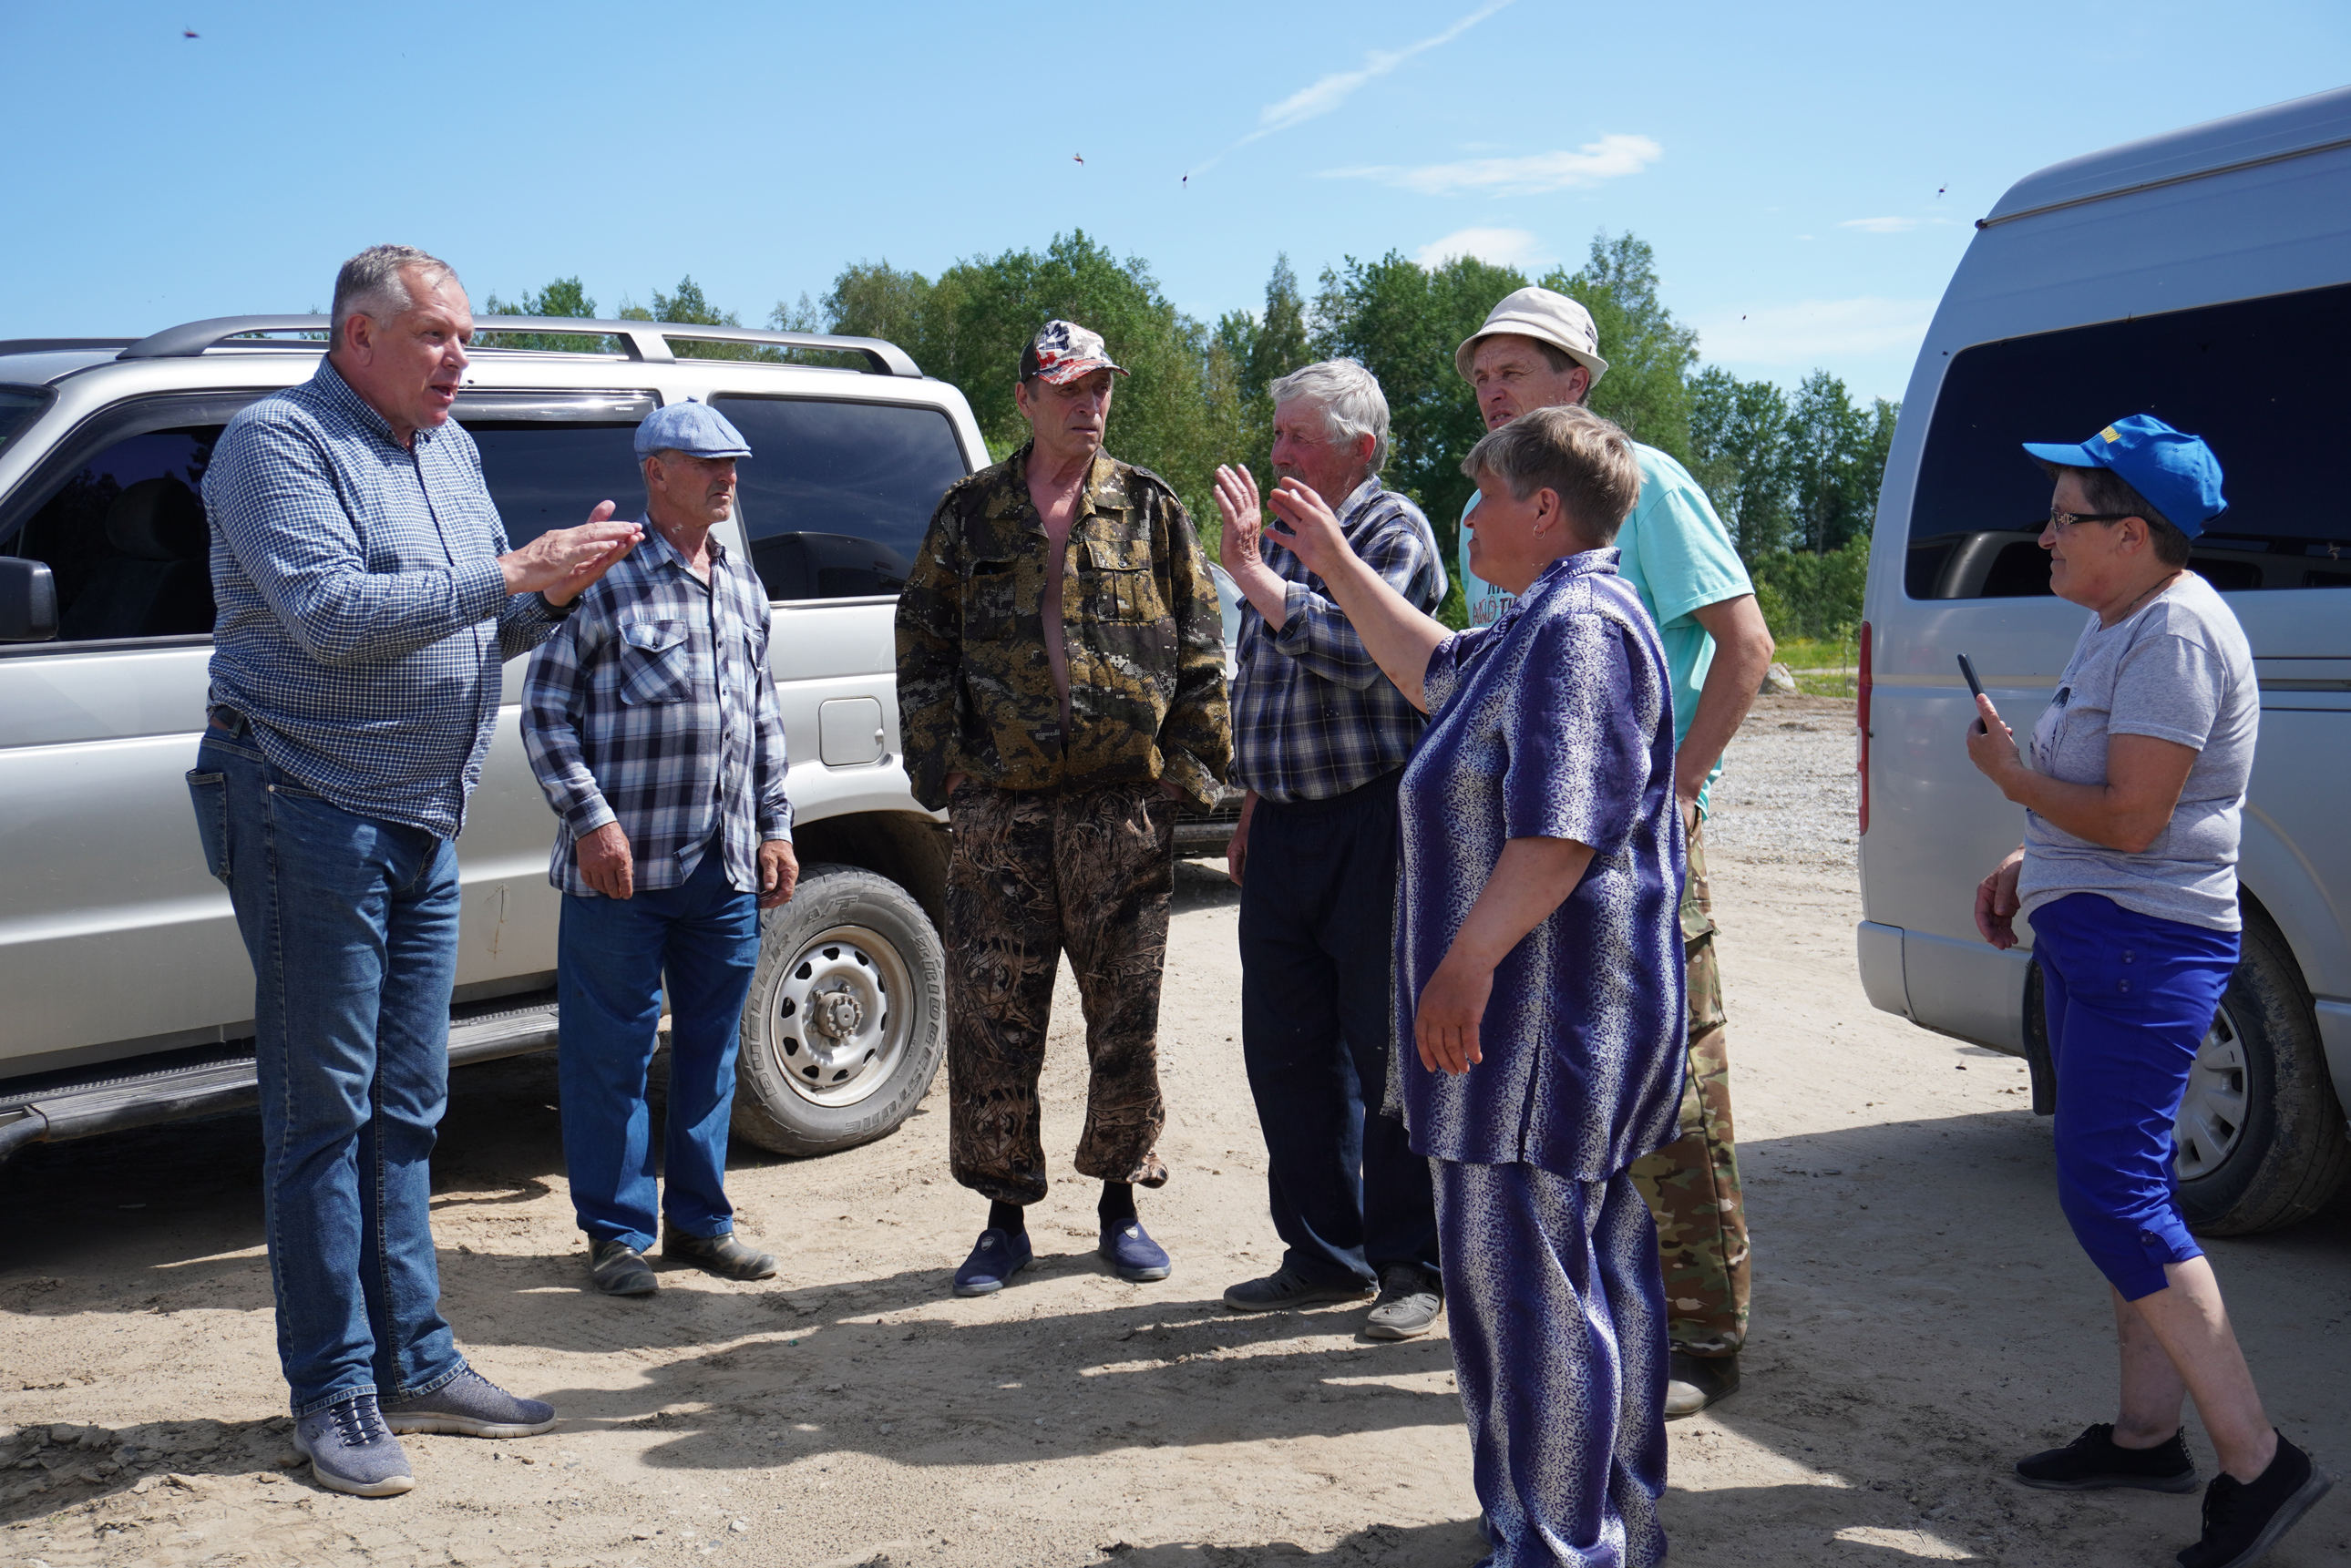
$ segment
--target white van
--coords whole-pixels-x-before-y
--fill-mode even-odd
[[[2226,595],[2251,641],[2262,689],[2261,741],[2242,826],[2243,959],[2196,1063],[2177,1128],[2181,1203],[2195,1228],[2210,1235],[2262,1230],[2308,1217],[2339,1187],[2351,1164],[2339,1086],[2351,1086],[2351,88],[2216,121],[2058,164],[2019,182],[1983,220],[1937,312],[1908,389],[1881,492],[1860,646],[1862,977],[1871,1003],[1937,1031],[2029,1058],[2037,1112],[2054,1109],[2037,972],[2029,945],[1997,952],[1973,928],[1975,884],[2021,839],[2022,815],[1972,768],[1961,741],[1972,707],[1954,655],[1968,653],[2005,717],[2022,735],[2043,709],[2081,630],[2085,612],[2051,595],[2040,534],[2050,487],[2019,443],[2078,440],[2125,413],[2148,413],[2207,438],[2224,465],[2231,510],[2197,541],[2191,564]]]

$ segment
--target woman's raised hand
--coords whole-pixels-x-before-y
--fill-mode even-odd
[[[1352,554],[1336,516],[1319,494],[1296,478],[1284,478],[1266,500],[1284,535],[1282,541],[1314,572],[1328,580],[1335,565]]]

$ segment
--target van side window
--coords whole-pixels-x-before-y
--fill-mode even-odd
[[[2190,565],[2222,592],[2351,586],[2351,524],[2332,470],[2337,433],[2351,426],[2351,284],[2111,322],[1978,345],[1955,355],[1938,394],[1919,465],[1904,578],[1911,599],[1962,599],[2048,594],[2048,558],[2036,543],[2049,508],[2050,481],[2019,448],[2022,441],[2079,441],[2121,414],[2147,412],[2207,439],[2223,465],[2230,509],[2196,540]]]
[[[884,403],[720,395],[713,405],[739,429],[754,454],[738,466],[738,506],[756,567],[774,601],[895,595],[902,589],[933,513],[947,487],[966,476],[965,458],[947,416],[940,410]]]
[[[209,532],[199,492],[220,426],[142,432],[101,448],[71,471],[28,517],[5,547],[8,553],[44,561],[50,567],[57,594],[60,643],[211,634],[215,616],[209,573]]]
[[[655,407],[653,399],[641,393],[578,394],[478,391],[461,397],[452,414],[476,443],[486,481],[513,549],[553,528],[580,526],[599,502],[611,500],[622,520],[638,517],[644,506],[644,485],[633,449],[635,428]]]

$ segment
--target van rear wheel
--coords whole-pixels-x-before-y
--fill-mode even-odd
[[[2282,936],[2270,923],[2249,907],[2243,931],[2242,954],[2211,1027],[2201,1043],[2174,1130],[2179,1206],[2192,1231],[2208,1236],[2241,1235],[2277,1228],[2308,1218],[2330,1199],[2351,1170],[2351,1147],[2300,973]]]
[[[897,883],[871,872],[835,863],[806,867],[792,901],[763,915],[759,958],[743,1018],[731,1128],[735,1137],[789,1156],[820,1155],[882,1137],[901,1124],[926,1093],[945,1050],[944,948],[937,933],[914,898]]]

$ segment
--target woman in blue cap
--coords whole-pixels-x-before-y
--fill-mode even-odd
[[[2079,444],[2025,444],[2056,483],[2042,547],[2050,551],[2053,592],[2093,613],[2024,753],[1986,696],[1966,738],[1971,761],[2027,812],[2024,841],[1977,889],[1976,922],[1986,941],[2003,950],[2016,943],[2015,916],[2029,916],[2045,989],[2049,1045],[2058,1081],[2055,1144],[2060,1202],[2080,1243],[2112,1285],[2122,1367],[2119,1417],[2015,1467],[2027,1484],[2061,1490],[2129,1487],[2183,1493],[2197,1485],[2181,1424],[2183,1399],[2192,1394],[2220,1465],[2204,1497],[2202,1540],[2178,1554],[2183,1568],[2231,1568],[2255,1561],[2332,1482],[2270,1424],[2231,1327],[2213,1270],[2186,1228],[2175,1199],[2173,1128],[2191,1066],[2239,957],[2239,821],[2258,735],[2259,694],[2249,645],[2231,610],[2189,565],[2190,539],[2224,509],[2220,465],[2202,440],[2143,414],[2116,421]]]

